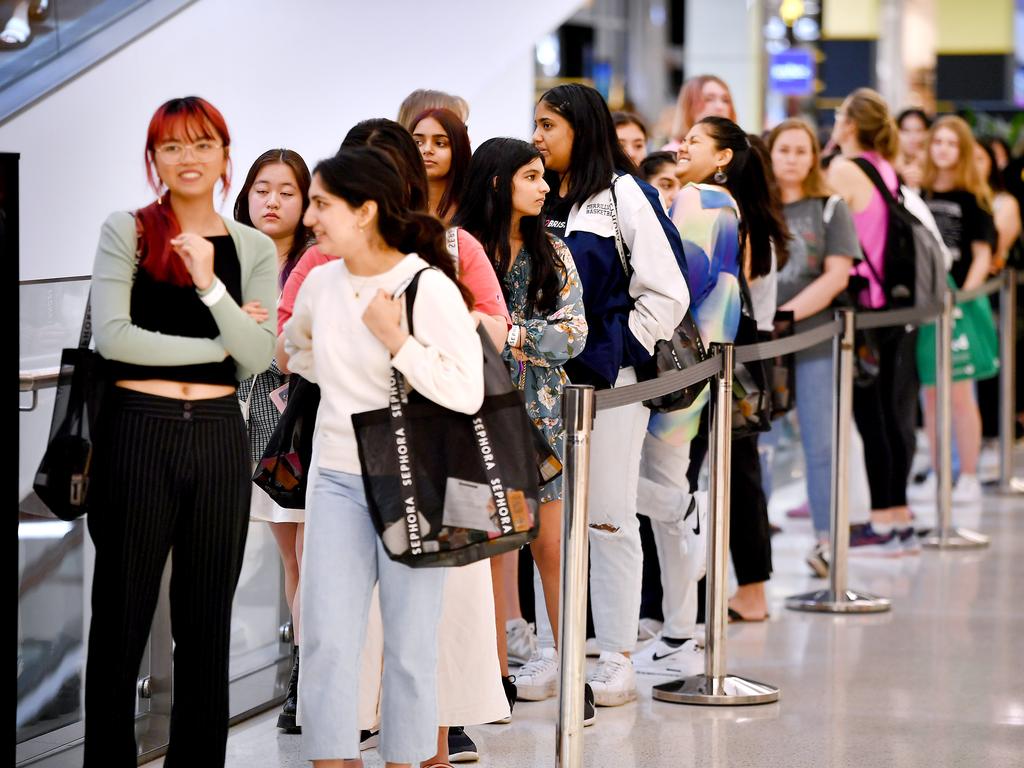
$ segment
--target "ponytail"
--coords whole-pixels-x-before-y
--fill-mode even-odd
[[[782,210],[781,201],[771,169],[770,158],[759,136],[749,136],[731,120],[715,116],[708,116],[699,121],[719,150],[730,148],[734,155],[724,170],[728,179],[723,184],[735,200],[740,210],[740,244],[742,253],[746,244],[750,245],[750,278],[763,277],[771,272],[773,245],[775,251],[777,266],[780,270],[788,259],[788,242],[790,235]],[[707,183],[717,183],[708,178]]]
[[[858,144],[865,150],[874,151],[887,160],[895,158],[898,148],[898,126],[889,112],[888,105],[879,93],[869,88],[863,87],[855,90],[845,101],[844,108],[846,118],[853,123]]]
[[[327,191],[355,208],[370,200],[377,202],[377,227],[380,235],[387,245],[403,253],[415,253],[430,265],[440,270],[457,285],[468,307],[473,307],[473,295],[457,280],[452,257],[445,245],[445,227],[438,219],[421,211],[409,210],[409,196],[408,189],[394,161],[387,153],[375,147],[343,147],[333,157],[320,161],[314,171]]]

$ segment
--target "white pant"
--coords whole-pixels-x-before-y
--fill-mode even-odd
[[[658,554],[663,592],[664,636],[681,639],[693,637],[695,631],[697,614],[697,582],[703,573],[706,562],[706,504],[703,494],[698,494],[696,514],[684,519],[692,499],[686,474],[689,464],[690,444],[672,445],[647,432],[644,439],[638,494],[638,512],[649,516]]]
[[[643,562],[637,510],[637,493],[642,447],[650,411],[640,403],[597,413],[592,436],[589,487],[589,522],[591,603],[597,641],[602,650],[617,652],[632,652],[636,643],[641,596]],[[615,383],[616,387],[637,383],[633,368],[622,368]]]

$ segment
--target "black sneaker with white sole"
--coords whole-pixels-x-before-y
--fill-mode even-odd
[[[584,712],[583,723],[584,727],[592,725],[596,719],[596,714],[594,694],[590,684],[586,682],[584,693]]]
[[[360,735],[360,743],[359,747],[360,751],[365,751],[379,745],[379,730],[361,730]]]
[[[450,726],[448,732],[448,742],[449,762],[454,763],[473,762],[479,760],[479,753],[476,745],[472,739],[466,734],[464,726]]]

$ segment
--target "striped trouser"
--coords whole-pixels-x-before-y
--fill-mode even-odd
[[[244,553],[251,488],[248,438],[235,396],[193,401],[153,396],[114,387],[106,403],[93,478],[95,498],[87,522],[96,550],[86,681],[85,767],[134,768],[136,761],[134,722],[137,678],[169,552],[172,558],[170,601],[174,648],[173,704],[166,766],[223,766],[228,728],[228,679],[231,607]]]

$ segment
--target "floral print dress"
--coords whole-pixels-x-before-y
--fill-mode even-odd
[[[583,303],[583,289],[570,252],[561,240],[553,239],[556,252],[565,266],[564,283],[553,312],[545,317],[527,298],[533,262],[525,249],[521,250],[503,281],[513,325],[521,327],[522,348],[518,352],[523,362],[515,358],[507,343],[502,354],[509,366],[513,380],[524,394],[527,412],[535,425],[540,429],[560,459],[564,456],[564,427],[561,415],[561,399],[564,386],[569,381],[563,367],[564,363],[582,351],[587,337],[587,326]],[[560,476],[542,489],[541,502],[547,502],[562,499],[562,485]]]

